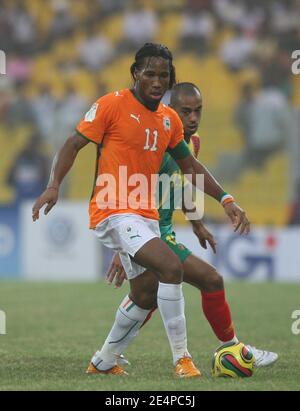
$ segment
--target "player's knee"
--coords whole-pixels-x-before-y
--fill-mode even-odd
[[[178,335],[178,331],[184,332],[184,331],[186,327],[186,322],[185,317],[186,316],[182,315],[181,316],[174,318],[168,321],[167,322],[167,327],[170,333],[174,335],[176,332]]]
[[[131,294],[130,297],[135,303],[139,308],[150,310],[156,308],[157,304],[157,289],[148,290],[144,290],[137,295],[135,295]]]
[[[161,274],[160,281],[166,283],[175,284],[179,284],[182,282],[183,276],[183,268],[182,264],[177,256],[171,260],[162,271]]]
[[[157,294],[147,293],[143,293],[140,298],[139,300],[139,304],[138,304],[140,308],[150,310],[156,308],[157,304]]]
[[[213,292],[220,291],[224,289],[224,285],[223,278],[217,271],[215,268],[211,268],[211,269],[207,276],[205,287],[207,292]]]

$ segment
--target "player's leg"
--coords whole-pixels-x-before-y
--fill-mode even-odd
[[[140,275],[130,280],[129,279],[130,287],[129,298],[136,304],[140,307],[146,310],[152,311],[153,309],[157,307],[157,295],[159,284],[159,280],[156,274],[149,270],[146,270]]]
[[[127,329],[124,334],[128,333],[127,334],[126,339],[129,340],[127,346],[128,346],[132,339],[136,337],[139,333],[139,329],[149,320],[153,312],[153,311],[157,309],[157,294],[159,283],[159,281],[156,275],[148,270],[146,270],[142,274],[131,280],[129,280],[130,286],[130,291],[127,297],[134,303],[136,307],[140,307],[147,311],[147,315],[139,323],[139,328],[136,327],[135,332],[131,334],[130,327],[130,320],[124,321],[123,322],[121,318],[123,328],[126,328],[127,324]],[[129,364],[128,360],[123,355],[126,347],[122,348],[119,352],[119,356],[116,362],[121,366]],[[126,314],[126,317],[133,315],[130,312]]]
[[[153,273],[148,270],[141,275],[130,281],[130,285],[131,289],[130,294],[130,298],[140,306],[149,309],[147,316],[143,323],[147,321],[153,312],[157,307],[157,297],[159,286],[159,281],[154,277]],[[174,327],[170,330],[166,324],[166,329],[173,354],[173,358],[175,366],[175,374],[181,377],[192,377],[201,375],[199,371],[193,363],[187,351],[187,348],[185,348],[184,356],[182,356],[182,348],[179,350],[182,345],[182,336],[178,335],[178,331],[179,329]],[[124,361],[124,357],[122,355],[120,359]],[[145,289],[149,291],[145,294]],[[171,332],[175,330],[175,335]],[[178,321],[180,325],[180,316]]]
[[[217,271],[214,267],[203,260],[191,254],[183,261],[184,271],[184,281],[194,286],[200,290],[202,298],[202,309],[215,334],[222,344],[231,341],[238,341],[235,334],[230,309],[226,299],[223,280],[222,276]]]
[[[182,267],[180,261],[177,257],[159,238],[154,236],[160,231],[155,232],[155,229],[142,224],[140,218],[135,217],[134,219],[118,219],[121,223],[118,228],[118,220],[114,219],[114,224],[100,233],[100,237],[107,238],[108,232],[115,243],[118,236],[119,245],[123,249],[127,247],[130,254],[134,257],[134,261],[129,259],[129,253],[125,260],[126,253],[121,253],[122,262],[129,279],[133,279],[142,273],[146,267],[151,269],[158,274],[160,280],[157,293],[158,297],[158,304],[166,329],[170,343],[173,355],[174,363],[188,354],[187,348],[186,327],[184,312],[184,304],[181,286],[182,272]],[[119,345],[121,353],[130,342],[130,338],[122,339],[112,339],[119,333],[121,327],[118,314],[123,310],[119,309],[117,314],[115,323],[102,349],[96,353],[96,358],[93,357],[93,362],[98,361],[96,365],[98,369],[103,370],[113,367],[117,359],[118,350]],[[150,311],[138,306],[132,301],[133,304],[131,310],[135,309],[138,318],[133,318],[134,323],[128,335],[133,338],[140,325],[140,321],[144,319]],[[126,243],[127,237],[136,239],[130,245]],[[141,286],[145,291],[145,285]],[[131,303],[126,301],[124,305]],[[114,229],[112,233],[112,226]]]
[[[182,377],[187,377],[200,376],[201,374],[194,365],[187,348],[187,344],[186,321],[184,311],[184,301],[181,281],[182,277],[182,266],[179,259],[176,255],[163,241],[158,238],[154,238],[143,246],[134,256],[134,261],[152,271],[158,274],[159,281],[157,291],[157,305],[164,323],[172,352],[175,369],[176,374]],[[134,292],[138,298],[139,292],[132,287],[131,292],[134,298]],[[136,282],[130,285],[136,286]]]
[[[195,373],[200,374],[190,361],[190,355],[187,348],[187,344],[186,321],[184,311],[184,299],[182,291],[182,266],[178,257],[161,239],[155,238],[150,241],[139,250],[133,258],[139,264],[146,267],[152,271],[158,273],[159,283],[157,293],[157,305],[164,323],[172,352],[174,365],[181,363],[181,359],[184,359],[183,367],[185,367],[185,362],[188,362],[187,367],[191,366],[191,376]],[[184,370],[181,372],[184,374]]]
[[[126,350],[128,346],[137,335],[142,324],[155,304],[156,306],[158,282],[157,276],[151,272],[146,271],[133,279],[129,280],[131,291],[122,301],[117,310],[114,323],[101,349],[95,353],[91,361],[94,367],[100,371],[111,370],[120,370],[120,367],[116,367],[116,363],[119,365],[125,365],[129,362],[123,358],[123,354]]]
[[[178,257],[182,264],[186,258],[191,254],[191,251],[181,244],[176,243],[175,233],[173,232],[169,232],[171,233],[164,234],[161,238],[172,251],[178,256]],[[153,312],[157,309],[157,304],[154,305],[152,309],[147,316],[145,320],[142,325],[143,326],[149,321],[152,316]]]
[[[123,300],[118,308],[113,325],[103,345],[93,356],[87,372],[106,372],[110,374],[121,374],[122,370],[117,365],[118,355],[123,351],[134,337],[150,310],[140,307],[132,301],[128,294]],[[145,268],[135,263],[130,256],[134,254],[143,244],[157,235],[150,230],[146,230],[140,229],[140,218],[130,215],[122,215],[107,219],[96,228],[95,233],[99,240],[106,246],[119,252],[127,276],[130,280],[142,274],[145,270]]]
[[[213,266],[201,259],[193,255],[191,251],[183,244],[177,242],[175,231],[168,230],[162,237],[163,241],[167,244],[178,257],[183,265],[184,273],[183,281],[188,283],[194,286],[200,290],[202,295],[202,306],[204,313],[214,332],[221,343],[232,341],[237,341],[234,331],[229,306],[225,297],[224,285],[222,277]]]
[[[176,255],[158,238],[153,238],[145,244],[142,247],[137,253],[137,262],[131,260],[129,256],[121,252],[120,255],[125,271],[128,273],[130,282],[131,290],[130,295],[125,298],[119,308],[116,317],[114,325],[109,334],[104,345],[100,351],[100,356],[101,360],[97,361],[99,369],[105,369],[113,365],[116,356],[123,352],[126,348],[153,306],[152,300],[154,295],[157,296],[157,302],[168,336],[173,355],[174,364],[181,358],[188,354],[187,348],[186,327],[184,312],[184,305],[181,282],[182,276],[182,270],[180,262]],[[152,271],[158,272],[159,283],[157,277],[155,280],[153,273],[144,273],[145,268],[139,271],[139,267],[147,267],[151,267]],[[155,287],[154,289],[157,294],[153,294],[152,289],[149,285],[154,280]],[[139,229],[140,234],[143,230]]]
[[[130,284],[130,293],[124,299],[120,305],[117,312],[114,324],[101,350],[97,351],[92,359],[92,364],[100,370],[121,370],[116,366],[115,362],[120,365],[128,363],[122,355],[130,343],[138,334],[140,328],[145,319],[153,310],[157,305],[157,296],[159,284],[157,275],[147,270],[133,279],[129,280]],[[201,374],[194,365],[189,356],[186,345],[186,336],[182,336],[181,327],[173,326],[173,331],[175,328],[175,336],[170,331],[170,325],[167,324],[166,327],[172,351],[176,374],[180,376],[187,377],[197,376]],[[177,321],[178,316],[172,321]],[[179,318],[179,326],[180,324],[180,316]]]
[[[157,294],[159,282],[157,276],[153,273],[147,270],[140,275],[133,279],[129,280],[130,286],[130,291],[129,293],[122,302],[118,310],[116,321],[118,324],[117,330],[124,336],[122,342],[116,347],[118,352],[117,365],[128,365],[129,363],[123,354],[128,346],[134,338],[136,338],[143,324],[157,307]]]
[[[183,262],[184,272],[184,281],[196,287],[201,291],[202,299],[202,305],[203,311],[215,334],[222,344],[232,341],[237,341],[232,323],[230,309],[225,297],[224,285],[222,277],[213,266],[193,255],[189,255]],[[261,367],[269,365],[275,362],[278,358],[278,354],[270,351],[257,349],[256,347],[248,345],[255,357],[257,367]]]

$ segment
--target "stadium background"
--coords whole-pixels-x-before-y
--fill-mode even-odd
[[[253,224],[259,227],[249,240],[237,240],[221,225],[225,222],[221,206],[207,198],[204,216],[229,254],[231,249],[235,259],[220,267],[231,276],[267,279],[280,275],[291,281],[298,278],[295,242],[300,241],[297,226],[300,221],[300,153],[300,75],[292,75],[292,51],[299,48],[299,1],[267,1],[202,0],[150,1],[92,0],[87,4],[79,0],[23,1],[3,0],[0,12],[0,49],[6,53],[6,74],[0,77],[0,140],[1,150],[0,175],[0,246],[1,276],[23,276],[31,278],[59,278],[64,271],[71,280],[77,266],[78,279],[95,279],[103,272],[102,262],[110,258],[110,254],[103,253],[86,232],[87,222],[86,203],[91,192],[94,170],[95,148],[91,145],[81,152],[62,190],[60,204],[44,222],[40,221],[35,228],[30,220],[30,206],[47,180],[51,158],[95,99],[105,93],[132,85],[129,70],[135,50],[146,41],[163,42],[173,51],[178,81],[191,81],[198,85],[203,94],[204,106],[200,130],[201,148],[199,159],[204,162],[247,211]],[[175,216],[184,238],[188,235],[186,222],[179,211]],[[40,245],[43,258],[33,266],[32,262]],[[294,268],[290,272],[280,272],[287,260]],[[192,248],[199,248],[194,241]]]

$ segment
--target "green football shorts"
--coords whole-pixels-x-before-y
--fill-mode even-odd
[[[176,233],[171,230],[161,235],[161,239],[172,249],[179,258],[182,263],[185,261],[188,256],[192,254],[192,252],[186,247],[182,243],[178,243],[176,240]]]

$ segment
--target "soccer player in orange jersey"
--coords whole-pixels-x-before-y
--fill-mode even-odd
[[[160,216],[160,226],[161,238],[175,253],[179,258],[183,266],[183,281],[199,289],[201,293],[202,308],[205,315],[221,345],[233,342],[238,342],[233,325],[229,306],[226,300],[223,279],[215,268],[202,259],[196,256],[183,244],[177,242],[172,220],[176,205],[181,207],[185,204],[178,204],[174,199],[174,192],[167,186],[160,196],[158,209]],[[202,97],[199,89],[193,83],[185,82],[176,84],[171,91],[171,106],[178,114],[183,124],[185,141],[189,144],[194,155],[198,157],[200,146],[200,138],[196,133],[199,127],[202,110]],[[216,243],[213,236],[205,227],[200,219],[190,220],[194,232],[203,248],[207,248],[208,243],[216,253]],[[109,283],[115,282],[116,287],[121,287],[126,275],[117,252],[106,275]],[[276,353],[259,349],[248,345],[255,357],[257,366],[260,367],[269,365],[276,361],[278,357]],[[151,273],[145,272],[140,278],[143,282],[143,287],[147,288],[148,294],[152,296],[153,312],[156,308],[156,297],[158,286],[158,282]],[[177,164],[168,153],[165,153],[159,174],[166,174],[174,177],[179,171]],[[178,185],[177,190],[182,190],[182,180],[173,178]],[[118,362],[122,365],[129,362],[121,355]],[[171,199],[170,206],[164,209],[164,201]],[[135,301],[135,292],[139,292],[134,288],[131,293],[131,298]],[[146,319],[143,325],[151,318],[152,311]]]
[[[90,204],[90,226],[103,244],[119,252],[132,290],[138,289],[139,293],[135,292],[136,299],[127,298],[121,305],[117,313],[115,322],[101,350],[96,352],[88,368],[88,372],[116,374],[125,374],[124,370],[117,365],[117,357],[126,347],[149,313],[152,307],[148,307],[148,291],[139,278],[147,268],[158,276],[157,304],[163,320],[171,347],[176,374],[183,377],[194,377],[202,375],[194,364],[187,348],[186,326],[182,288],[183,269],[179,258],[160,238],[158,221],[159,216],[155,206],[155,192],[151,184],[153,175],[157,175],[165,152],[168,151],[178,164],[183,174],[190,175],[193,184],[198,184],[197,175],[204,175],[204,191],[222,204],[236,231],[249,233],[250,224],[245,213],[214,179],[206,168],[193,157],[184,139],[182,124],[176,112],[160,103],[161,98],[175,83],[175,71],[171,52],[163,45],[147,43],[137,52],[131,70],[134,81],[134,88],[120,91],[103,96],[95,103],[78,125],[76,133],[67,140],[54,159],[48,187],[33,205],[33,222],[39,218],[39,211],[46,203],[45,214],[49,212],[56,203],[61,182],[71,167],[79,151],[90,142],[95,143],[97,148],[97,161],[96,182]],[[143,182],[142,204],[136,206],[135,198],[136,182],[138,178]],[[131,324],[130,331],[124,334],[126,328]]]

